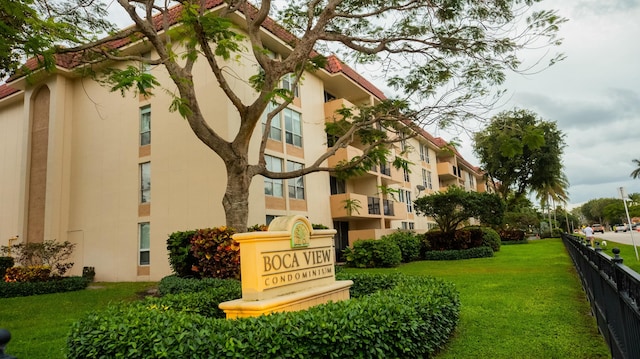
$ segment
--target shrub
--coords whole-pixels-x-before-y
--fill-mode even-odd
[[[4,277],[7,269],[13,267],[15,263],[14,264],[14,259],[11,257],[0,257],[0,280]]]
[[[30,266],[22,267],[16,267],[8,268],[4,277],[6,282],[40,282],[49,280],[51,273],[51,268],[47,266]]]
[[[498,233],[493,229],[489,227],[480,227],[483,234],[483,245],[491,248],[495,252],[499,252],[501,244],[501,239]]]
[[[190,252],[191,244],[191,239],[196,232],[197,231],[192,230],[190,231],[180,231],[170,234],[167,240],[167,249],[169,253],[169,262],[172,269],[175,274],[181,277],[187,277],[198,276],[198,273],[193,271],[192,268],[197,265],[198,261]]]
[[[482,233],[482,246],[490,247],[495,253],[500,250],[501,241],[500,236],[495,230],[489,227],[481,226],[471,226],[464,229],[479,229]]]
[[[263,231],[267,231],[268,229],[268,225],[264,224],[255,224],[247,229],[248,232]]]
[[[525,240],[525,232],[522,230],[500,230],[499,233],[502,242],[503,241],[520,241]]]
[[[89,266],[85,267],[83,267],[82,277],[87,279],[89,282],[93,282],[95,277],[95,267]]]
[[[564,232],[564,230],[560,228],[553,228],[552,233],[553,238],[560,238]]]
[[[140,303],[142,312],[145,308],[154,306],[160,308],[171,309],[186,312],[195,313],[210,318],[226,318],[225,313],[217,306],[223,302],[241,298],[242,294],[239,285],[233,289],[231,286],[214,288],[214,290],[206,290],[195,292],[186,292],[171,294],[161,297],[149,297]]]
[[[53,240],[46,240],[41,243],[25,243],[15,244],[11,246],[11,251],[16,254],[17,261],[23,266],[35,266],[44,265],[51,268],[51,274],[61,276],[65,274],[67,270],[73,267],[74,262],[66,262],[70,257],[76,245],[77,244],[67,241],[60,243]],[[4,252],[8,251],[8,247],[2,247]]]
[[[446,342],[453,332],[459,319],[459,296],[453,285],[433,278],[404,276],[400,277],[379,276],[366,282],[383,284],[385,288],[375,288],[368,294],[346,301],[325,303],[307,310],[232,320],[206,318],[186,308],[157,305],[141,309],[138,305],[109,307],[106,311],[91,313],[73,325],[67,340],[68,358],[168,358],[354,358],[431,358]],[[356,283],[365,277],[352,277]],[[345,274],[342,279],[351,278]]]
[[[353,248],[346,248],[344,252],[347,266],[362,268],[375,268],[396,267],[401,263],[402,255],[400,248],[394,241],[381,239],[379,240],[359,240],[353,243]]]
[[[162,278],[158,286],[159,291],[161,295],[174,294],[188,292],[197,292],[207,290],[217,290],[221,288],[224,291],[235,291],[239,294],[238,299],[241,295],[241,284],[238,280],[232,279],[206,278],[201,279],[185,278],[181,278],[172,275]]]
[[[82,277],[61,277],[42,282],[6,282],[0,281],[0,298],[5,298],[26,296],[64,292],[81,290],[86,288],[89,282],[88,280]]]
[[[429,250],[439,251],[446,250],[458,250],[479,247],[483,246],[483,232],[477,227],[468,227],[463,229],[448,233],[440,231],[433,231],[425,233],[424,238],[429,244]]]
[[[198,229],[191,239],[191,254],[198,260],[198,264],[193,268],[203,277],[228,278],[240,278],[240,256],[238,243],[233,240],[232,235],[236,232],[232,228],[222,227],[203,229]]]
[[[380,238],[383,240],[389,240],[393,241],[397,244],[400,249],[402,258],[402,262],[406,263],[414,261],[420,259],[421,249],[421,242],[419,237],[412,232],[402,231],[397,231],[393,233]]]
[[[433,251],[429,251],[425,253],[425,260],[456,260],[478,258],[492,257],[494,254],[493,250],[489,247],[477,247],[473,248],[464,250],[455,250]]]

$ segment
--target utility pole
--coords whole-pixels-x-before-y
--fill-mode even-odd
[[[630,233],[633,246],[635,251],[636,259],[640,260],[638,253],[637,247],[636,247],[633,235],[633,230],[631,230],[631,222],[630,218],[626,201],[628,200],[628,199],[625,192],[624,187],[619,187],[619,191],[624,204],[625,211],[627,218],[627,225]]]

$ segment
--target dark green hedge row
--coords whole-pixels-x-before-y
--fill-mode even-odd
[[[80,277],[62,277],[64,278],[54,279],[43,282],[8,282],[0,281],[0,298],[5,298],[55,293],[62,292],[75,291],[84,289],[88,286],[89,282],[86,278]]]
[[[2,281],[5,275],[7,269],[13,267],[14,265],[14,261],[13,257],[8,257],[0,256],[0,281]]]
[[[433,231],[420,235],[405,231],[398,231],[390,235],[384,236],[377,240],[357,240],[352,247],[344,250],[346,265],[350,267],[363,268],[397,267],[401,262],[409,262],[417,260],[449,260],[488,257],[492,257],[493,253],[500,250],[501,240],[497,232],[489,227],[469,226],[453,233],[445,234],[439,231]]]
[[[206,318],[190,308],[164,306],[156,302],[143,302],[135,305],[111,307],[105,311],[92,313],[73,325],[68,340],[68,358],[228,358],[428,358],[441,348],[451,335],[459,319],[459,296],[453,285],[433,278],[421,277],[370,275],[351,276],[341,272],[341,278],[354,278],[356,291],[362,296],[346,301],[324,304],[303,311],[274,314],[260,317],[231,320]]]
[[[493,257],[494,253],[490,247],[477,247],[475,248],[460,250],[429,251],[425,253],[425,260],[454,260],[467,259],[478,258]]]
[[[235,291],[239,295],[235,298],[241,297],[241,285],[240,281],[233,279],[205,278],[201,279],[189,278],[181,278],[175,275],[171,275],[166,277],[165,277],[159,282],[158,289],[161,295],[174,294],[186,292],[196,292],[209,289],[217,290],[219,288],[224,288],[223,291]]]

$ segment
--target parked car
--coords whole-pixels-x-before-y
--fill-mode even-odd
[[[633,230],[640,231],[640,223],[636,223],[632,225],[631,229]]]
[[[619,232],[625,232],[629,229],[628,228],[626,224],[616,224],[613,228],[616,233]]]
[[[603,233],[604,233],[604,226],[601,224],[594,224],[590,227],[592,228],[594,233],[598,232]]]

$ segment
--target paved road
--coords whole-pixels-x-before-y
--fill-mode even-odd
[[[628,231],[626,232],[605,232],[604,234],[600,233],[595,233],[595,237],[605,240],[620,243],[632,245],[632,235],[635,242],[636,246],[640,246],[640,232],[634,231]]]

